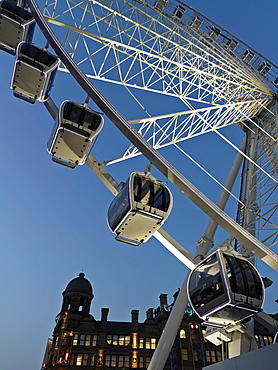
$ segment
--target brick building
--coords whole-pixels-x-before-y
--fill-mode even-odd
[[[137,369],[146,369],[149,363],[178,292],[174,294],[172,303],[168,304],[166,293],[159,296],[159,305],[156,309],[150,308],[146,311],[146,319],[141,324],[138,320],[139,310],[131,310],[131,322],[108,321],[109,308],[101,308],[101,320],[97,321],[90,313],[91,302],[94,297],[92,287],[82,272],[78,277],[70,281],[63,293],[63,300],[61,312],[56,316],[56,324],[53,334],[53,338],[48,340],[47,346],[42,368],[44,370],[61,370],[68,368],[73,370],[106,368]],[[189,307],[186,311],[177,336],[164,370],[192,370],[202,369],[202,367],[222,360],[225,356],[226,346],[217,346],[204,339],[205,327],[199,317]],[[255,336],[259,346],[271,344],[273,338],[266,333],[265,328],[260,327],[258,332]]]

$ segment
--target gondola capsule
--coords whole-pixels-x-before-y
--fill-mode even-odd
[[[36,100],[43,102],[48,99],[59,63],[59,59],[46,50],[38,47],[26,42],[21,42],[18,46],[16,52],[16,57],[13,74],[11,85],[14,95],[19,98],[27,101],[34,104]]]
[[[94,111],[86,105],[84,105],[70,101],[64,101],[60,106],[53,130],[47,146],[50,154],[51,152],[53,161],[69,167],[74,168],[78,165],[84,164],[88,156],[97,137],[103,126],[104,121],[102,115]]]
[[[133,172],[118,194],[114,199],[111,204],[108,211],[108,223],[110,228],[116,235],[116,240],[137,246],[147,241],[162,225],[169,215],[172,207],[172,197],[171,193],[167,187],[159,181],[141,172]]]
[[[206,322],[221,326],[225,326],[247,318],[261,311],[264,298],[264,287],[263,282],[257,270],[249,261],[238,254],[217,249],[217,250],[204,259],[196,268],[191,271],[188,281],[188,296],[191,306],[201,319],[206,320]]]
[[[0,49],[14,55],[16,51],[18,44],[23,41],[30,43],[32,42],[33,35],[35,26],[35,20],[31,12],[21,7],[10,1],[4,0],[0,2]]]

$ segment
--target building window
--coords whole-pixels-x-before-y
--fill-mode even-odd
[[[83,360],[82,365],[84,366],[88,366],[89,354],[84,354],[83,356]]]
[[[255,337],[257,344],[259,348],[269,345],[273,343],[273,340],[271,336],[255,335]]]
[[[188,349],[187,348],[183,348],[182,351],[182,360],[184,361],[188,361]]]
[[[216,356],[216,352],[213,350],[208,350],[204,351],[206,352],[206,361],[209,362],[213,362],[213,363],[217,362]],[[217,358],[221,358],[221,354],[220,351],[217,351]]]
[[[91,344],[91,335],[86,335],[85,342],[85,346],[90,346]]]
[[[124,358],[124,367],[130,367],[130,356],[129,355],[125,355]]]
[[[78,335],[80,334],[74,334],[73,339],[73,345],[75,346],[79,345],[80,346],[96,346],[97,344],[97,336],[95,333],[94,335],[88,334],[84,334]]]
[[[190,326],[191,329],[198,329],[199,327],[200,326],[196,323],[191,323]]]
[[[113,335],[112,338],[112,345],[118,345],[118,335]]]
[[[112,335],[107,335],[107,340],[106,338],[107,344],[111,345],[112,343]]]
[[[111,356],[112,355],[105,355],[105,366],[109,366],[108,367],[110,366]]]
[[[79,354],[77,355],[76,366],[82,366],[82,362],[83,354]]]
[[[117,365],[116,359],[117,361],[116,355],[111,355],[111,361],[110,366],[112,367],[116,367]]]
[[[130,356],[126,355],[112,355],[109,354],[105,355],[105,366],[110,367],[123,367],[127,368],[130,367]]]
[[[85,342],[85,335],[83,334],[80,335],[79,344],[80,346],[84,346]]]
[[[216,354],[217,352],[217,360],[218,362],[222,361],[222,356],[221,351],[217,351]]]
[[[128,346],[130,343],[130,336],[128,335],[107,335],[107,344],[118,346]]]
[[[120,367],[124,367],[124,356],[123,355],[119,355],[118,360],[118,366]]]
[[[125,337],[123,335],[119,335],[119,340],[118,344],[122,346],[124,345],[125,341]]]
[[[150,363],[151,357],[150,356],[146,356],[145,360],[146,362],[145,366],[146,366],[147,369]]]
[[[186,339],[186,333],[184,329],[181,329],[180,332],[180,338],[182,339]]]
[[[193,353],[195,363],[197,360],[198,362],[198,354],[197,350],[193,350],[195,351]]]
[[[89,362],[89,354],[78,354],[76,358],[76,362],[75,365],[78,366],[88,366]],[[74,355],[71,359],[71,360],[70,364],[74,365]]]
[[[139,339],[139,348],[144,348],[144,339],[145,338],[141,337]]]
[[[202,333],[203,339],[206,343],[207,341],[207,340],[205,336],[206,334],[206,329],[202,329]]]
[[[98,364],[94,363],[97,361],[95,361],[96,357],[96,353],[93,353],[92,355],[91,353],[90,366],[95,366]]]
[[[144,357],[143,356],[139,356],[139,368],[144,368]]]
[[[145,341],[143,337],[140,337],[139,340],[139,348],[151,349],[155,349],[156,347],[156,343],[157,339],[155,338],[151,338],[147,337],[146,336]]]
[[[78,343],[78,334],[74,334],[73,341],[73,345],[77,345]]]
[[[73,353],[71,355],[70,364],[72,367],[75,363],[75,353]]]

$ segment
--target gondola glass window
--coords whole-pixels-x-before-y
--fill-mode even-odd
[[[224,254],[224,259],[226,262],[226,268],[232,292],[236,294],[246,294],[250,300],[254,299],[259,300],[263,300],[263,288],[259,274],[257,272],[250,263],[243,259],[236,259]]]
[[[64,107],[63,116],[63,118],[77,124],[78,126],[82,126],[89,129],[94,131],[98,128],[101,123],[102,119],[100,115],[96,113],[92,114],[92,111],[87,109],[83,106],[75,104],[70,103],[72,102],[67,102]]]
[[[155,231],[159,229],[170,213],[172,205],[172,197],[168,188],[163,184],[154,178],[146,176],[144,173],[135,172],[130,175],[129,179],[111,204],[108,211],[108,223],[112,231],[116,233],[116,239],[123,242],[134,245],[139,245],[149,239]]]
[[[104,122],[102,115],[101,115],[90,108],[86,105],[70,101],[64,101],[60,106],[58,115],[50,138],[47,146],[50,154],[51,152],[53,161],[71,168],[84,164],[92,148],[95,141],[103,126]]]
[[[115,199],[115,200],[111,205],[109,208],[108,212],[108,216],[109,224],[112,230],[115,230],[121,221],[123,217],[127,214],[130,209],[129,195],[128,188],[128,184],[126,184],[123,188],[120,193]]]
[[[259,274],[253,265],[247,260],[238,254],[225,252],[221,250],[216,250],[196,267],[190,274],[188,282],[188,294],[191,305],[197,314],[203,319],[209,322],[221,325],[227,325],[251,316],[260,311],[264,300],[264,288],[262,280]]]
[[[224,291],[224,288],[220,271],[220,266],[218,261],[215,255],[207,260],[206,263],[200,266],[197,271],[194,275],[190,280],[189,290],[192,303],[194,308],[198,309],[202,312],[201,307],[204,307],[214,300],[219,300],[219,303],[222,304],[228,301],[226,295],[223,295]]]
[[[16,57],[13,74],[11,85],[11,87],[15,96],[34,104],[36,100],[43,102],[48,99],[59,63],[59,59],[46,50],[30,44],[26,42],[21,42],[18,46],[16,52]]]
[[[31,12],[18,6],[13,3],[5,0],[0,2],[0,19],[1,17],[0,26],[0,49],[1,49],[11,54],[15,54],[18,44],[23,41],[30,43],[32,42],[33,35],[35,26],[35,20]]]

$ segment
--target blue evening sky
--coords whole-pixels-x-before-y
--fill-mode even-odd
[[[109,307],[109,320],[130,321],[132,309],[140,309],[140,320],[144,321],[146,309],[159,306],[159,294],[168,293],[168,302],[172,303],[172,295],[181,286],[188,269],[153,238],[147,243],[137,248],[116,242],[107,225],[106,213],[113,196],[86,165],[71,170],[53,163],[45,148],[54,122],[40,102],[32,105],[13,97],[10,86],[14,57],[0,51],[0,107],[1,111],[0,164],[1,177],[0,190],[1,258],[0,262],[1,294],[1,339],[0,348],[1,370],[39,370],[43,359],[47,338],[52,336],[55,316],[60,312],[63,291],[69,281],[83,271],[92,284],[95,297],[92,302],[91,313],[99,321],[101,307]],[[277,0],[254,1],[188,0],[187,3],[251,46],[274,63],[278,64],[277,45],[277,23],[278,5]],[[197,240],[201,237],[206,227],[209,218],[169,184],[174,196],[173,210],[164,228],[193,254]],[[107,119],[104,129],[93,150],[96,157],[101,161],[119,156],[128,145],[127,141]],[[222,154],[215,157],[213,170],[219,175],[227,176],[231,159],[224,156],[225,145],[209,135],[196,140],[188,149],[191,154],[196,156],[212,152],[216,145]],[[59,73],[51,96],[57,104],[68,98],[83,102],[86,96],[68,74]],[[144,170],[148,163],[144,158],[139,157],[108,168],[118,182],[124,181],[132,170]],[[125,100],[106,84],[97,85],[128,118],[135,118],[125,105]],[[278,298],[276,281],[266,292],[267,296],[264,309],[268,313],[277,313],[278,305],[274,301]],[[257,266],[262,275],[277,281],[277,273],[260,261]],[[185,162],[190,180],[199,186],[203,181],[191,164]],[[168,149],[167,155],[183,167],[183,158]],[[207,183],[207,194],[216,202],[219,193]],[[37,27],[35,39],[40,47],[46,45]],[[220,229],[216,239],[216,244],[221,242],[229,236]],[[229,205],[231,216],[235,215],[235,205],[232,201]],[[158,172],[154,171],[156,177],[161,178]],[[91,102],[90,107],[97,109]]]

